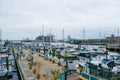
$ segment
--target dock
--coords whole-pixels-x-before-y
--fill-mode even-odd
[[[24,57],[22,56],[20,56],[20,52],[14,47],[14,53],[16,57],[16,60],[19,71],[20,72],[21,80],[51,80],[53,77],[52,73],[50,72],[54,70],[58,70],[58,69],[63,72],[63,71],[65,67],[65,62],[61,62],[61,66],[57,66],[59,65],[57,63],[60,61],[54,58],[55,62],[54,64],[51,60],[50,62],[49,59],[52,59],[52,57],[48,57],[47,61],[43,56],[42,54],[41,57],[38,53],[32,54],[34,58],[34,62],[40,62],[42,64],[39,71],[40,71],[40,76],[41,74],[40,79],[37,79],[36,75],[37,74],[32,71],[36,68],[37,68],[36,66],[32,66],[32,69],[29,68],[28,62],[26,58],[27,58],[28,54],[32,53],[28,50],[24,49],[23,50]],[[67,75],[67,80],[77,80],[79,75],[78,73],[74,73]],[[69,68],[73,68],[73,65],[69,65]],[[19,55],[19,57],[16,56]]]
[[[111,51],[118,51],[119,53],[120,49],[120,46],[107,46],[107,49]]]
[[[13,51],[15,58],[16,64],[18,68],[19,73],[21,78],[21,80],[37,80],[34,76],[33,74],[29,69],[27,65],[28,64],[24,64],[26,63],[19,57],[19,59],[17,55],[21,55],[20,54],[14,46],[13,47]]]

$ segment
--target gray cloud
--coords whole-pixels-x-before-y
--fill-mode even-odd
[[[98,38],[98,35],[94,35],[101,30],[102,33],[109,32],[109,34],[114,33],[114,28],[119,28],[120,24],[120,9],[119,11],[120,5],[120,0],[95,0],[0,0],[0,27],[2,28],[4,35],[3,34],[3,39],[21,39],[27,37],[27,36],[33,39],[40,33],[42,28],[42,24],[44,24],[45,30],[45,34],[49,33],[49,29],[51,28],[53,29],[52,33],[59,35],[56,37],[61,38],[62,38],[62,29],[64,28],[66,33],[66,37],[67,35],[71,35],[76,38],[82,38],[82,31],[85,27],[86,31],[86,36],[89,38]],[[92,32],[92,34],[90,35],[88,34]],[[113,29],[113,31],[110,30]]]

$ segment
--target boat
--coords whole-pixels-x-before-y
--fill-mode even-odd
[[[9,68],[7,76],[10,80],[13,76],[12,66],[9,66]]]
[[[7,74],[7,66],[8,64],[6,60],[7,60],[8,56],[6,53],[5,47],[3,51],[3,49],[1,49],[2,51],[0,53],[0,77],[5,77]],[[3,52],[4,52],[4,53],[3,54]]]
[[[5,66],[0,66],[0,77],[3,77],[7,75],[7,68],[3,67]]]
[[[3,63],[1,57],[0,58],[0,77],[3,77],[7,75],[7,67],[6,69],[5,65],[1,64]]]
[[[89,58],[90,52],[86,51],[80,51],[78,55],[78,56],[83,57]]]
[[[120,65],[120,55],[110,55],[109,58],[114,61],[117,65]]]

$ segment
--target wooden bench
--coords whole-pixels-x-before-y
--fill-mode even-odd
[[[81,76],[78,76],[78,79],[81,80],[89,80]]]

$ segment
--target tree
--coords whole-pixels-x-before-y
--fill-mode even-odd
[[[66,66],[65,66],[67,70],[68,66],[68,60],[67,51],[65,51],[64,60],[66,62]]]
[[[58,54],[58,56],[57,56],[59,60],[58,64],[60,67],[61,63],[60,64],[61,55],[59,51],[57,52]]]
[[[64,61],[67,61],[68,60],[67,51],[65,51],[64,57]]]
[[[6,45],[10,44],[10,41],[6,40],[4,44],[4,46],[8,46]]]
[[[59,69],[57,70],[51,71],[51,72],[53,76],[54,77],[50,80],[59,80],[60,76],[60,70]]]
[[[50,49],[49,55],[51,56],[52,55],[52,51]]]
[[[56,50],[54,48],[52,51],[53,62],[54,64],[54,58]]]
[[[105,54],[106,56],[106,60],[108,57],[108,50],[106,50]]]

